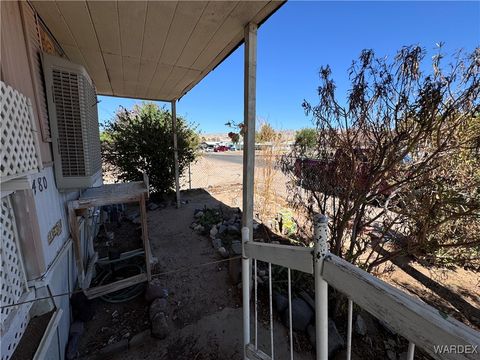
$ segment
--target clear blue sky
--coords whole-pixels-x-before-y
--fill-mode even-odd
[[[260,27],[258,34],[257,95],[257,117],[267,120],[277,129],[297,129],[311,125],[310,119],[305,116],[301,104],[304,98],[315,103],[319,68],[327,64],[331,65],[339,96],[348,92],[347,69],[363,48],[373,48],[377,55],[392,57],[399,48],[405,45],[417,44],[434,53],[435,43],[445,41],[445,52],[450,54],[461,48],[471,51],[480,45],[480,1],[450,2],[440,1],[418,2],[405,1],[399,2],[304,2],[296,1],[287,3]],[[224,124],[230,120],[243,122],[243,45],[178,102],[177,112],[191,121],[197,123],[203,133],[228,132]],[[110,119],[119,105],[130,108],[137,100],[106,97],[100,97],[99,114],[101,122]]]

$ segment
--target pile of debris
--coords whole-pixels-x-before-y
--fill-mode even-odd
[[[236,209],[229,214],[223,213],[218,209],[203,208],[205,209],[196,209],[194,213],[195,221],[191,224],[191,228],[202,235],[208,235],[210,238],[213,246],[223,258],[227,258],[241,255],[242,251],[241,238],[241,213],[240,209]],[[258,227],[257,223],[254,227]]]

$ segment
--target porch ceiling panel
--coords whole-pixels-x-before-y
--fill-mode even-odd
[[[214,68],[219,64],[243,41],[243,28],[250,22],[261,24],[282,5],[283,1],[105,1],[32,1],[33,5],[66,54],[71,60],[84,66],[92,77],[99,94],[136,98],[170,101],[180,98],[200,81]]]

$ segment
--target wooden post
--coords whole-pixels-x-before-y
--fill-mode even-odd
[[[328,360],[328,283],[323,279],[322,274],[323,261],[328,252],[328,240],[327,236],[328,232],[328,218],[323,215],[316,215],[314,218],[314,239],[315,243],[314,260],[315,295],[315,315],[316,337],[316,360]]]
[[[246,347],[250,342],[250,285],[251,271],[250,260],[246,255],[244,247],[246,242],[251,242],[253,239],[253,219],[254,197],[255,139],[256,99],[256,64],[257,42],[257,25],[250,23],[245,27],[244,38],[245,36],[244,71],[244,136],[243,159],[243,207],[242,226],[244,230],[242,240],[242,276],[243,302],[244,358],[247,360]]]
[[[180,206],[180,199],[179,176],[179,169],[178,152],[177,129],[177,123],[176,106],[176,102],[175,100],[171,102],[172,112],[172,121],[173,143],[174,151],[175,173],[175,178],[176,198],[177,208],[181,207]]]
[[[142,233],[143,244],[145,253],[145,258],[147,277],[147,281],[150,282],[151,280],[151,252],[149,240],[147,221],[146,202],[145,195],[141,194],[139,201],[140,213]]]

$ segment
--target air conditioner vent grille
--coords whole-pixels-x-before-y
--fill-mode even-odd
[[[79,76],[74,73],[55,69],[53,72],[53,90],[57,116],[58,136],[58,143],[61,160],[63,176],[84,176],[86,172],[85,165],[85,157],[83,145],[83,137],[80,107],[80,100],[78,95],[79,89]]]

